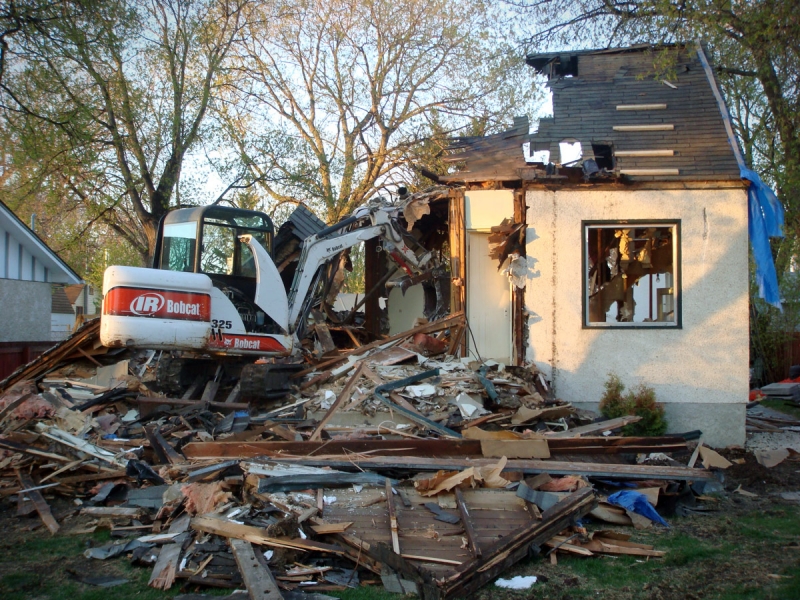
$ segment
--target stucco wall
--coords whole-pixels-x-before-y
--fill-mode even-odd
[[[527,254],[536,261],[525,293],[530,343],[527,357],[550,377],[559,398],[586,406],[599,401],[608,372],[617,373],[628,387],[642,382],[655,388],[658,399],[666,404],[671,431],[704,430],[707,443],[718,446],[745,443],[744,408],[748,396],[749,356],[748,329],[748,251],[746,193],[742,188],[713,190],[555,191],[537,190],[527,192],[528,216]],[[582,220],[678,219],[681,223],[680,250],[681,261],[682,329],[583,329],[582,308]]]
[[[13,341],[46,341],[51,339],[51,284],[47,283],[6,279],[0,279],[0,312],[2,316],[0,320],[0,342]]]

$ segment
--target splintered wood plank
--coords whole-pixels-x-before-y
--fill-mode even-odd
[[[58,523],[53,516],[49,506],[41,494],[38,490],[28,491],[23,491],[36,487],[36,485],[30,476],[18,471],[17,475],[23,490],[19,493],[28,497],[33,504],[42,521],[47,527],[52,534],[58,533],[60,527]]]
[[[275,538],[264,535],[263,530],[256,527],[239,524],[219,518],[207,516],[198,516],[191,520],[191,527],[196,530],[229,538],[241,539],[255,544],[294,549],[305,551],[318,551],[339,554],[344,553],[340,547],[328,544],[295,538]]]
[[[398,524],[395,508],[391,482],[387,477],[385,482],[386,496],[389,518],[390,524],[392,545],[393,549],[396,554],[401,554],[399,545]]]
[[[237,539],[231,539],[230,544],[232,551],[248,593],[250,600],[282,600],[283,596],[279,590],[276,582],[270,570],[262,565],[256,556],[252,544],[246,541]]]
[[[457,486],[454,491],[458,507],[467,538],[471,549],[473,553],[476,557],[481,557],[482,553],[478,543],[477,536],[473,528],[472,520],[462,492]]]
[[[180,558],[182,544],[170,544],[162,547],[150,578],[148,585],[156,589],[169,590],[174,582]]]

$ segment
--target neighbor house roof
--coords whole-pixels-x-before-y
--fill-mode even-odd
[[[714,94],[717,87],[712,70],[701,59],[699,46],[645,46],[627,48],[529,55],[526,62],[548,78],[547,86],[553,91],[553,117],[540,119],[538,131],[528,135],[521,120],[508,132],[482,138],[462,138],[452,147],[463,151],[450,157],[450,161],[465,161],[466,169],[463,179],[534,179],[533,160],[526,160],[520,148],[523,143],[530,142],[529,156],[538,151],[549,151],[549,163],[562,164],[559,147],[562,141],[581,142],[583,159],[594,159],[617,177],[634,181],[740,180],[740,169],[726,129],[727,110]],[[458,180],[460,172],[445,179]]]
[[[0,201],[0,233],[6,240],[0,239],[0,252],[5,258],[5,265],[0,265],[0,272],[4,278],[15,278],[7,273],[9,266],[9,247],[11,243],[17,244],[23,248],[26,253],[34,258],[37,263],[43,266],[46,270],[48,282],[81,284],[82,278],[65,262],[37,235],[21,221],[7,205]]]
[[[64,286],[60,285],[54,285],[52,288],[52,297],[51,312],[55,314],[67,314],[74,315],[75,312],[69,299]]]
[[[77,284],[71,285],[65,287],[66,296],[71,304],[75,304],[78,299],[83,291],[85,286],[81,284]]]

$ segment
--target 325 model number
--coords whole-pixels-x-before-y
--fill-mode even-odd
[[[219,320],[213,319],[211,322],[212,328],[227,329],[232,328],[232,322],[229,320]]]

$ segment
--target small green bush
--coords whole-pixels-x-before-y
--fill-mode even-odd
[[[663,405],[657,402],[654,388],[641,384],[626,394],[624,385],[616,374],[610,373],[608,378],[604,385],[605,390],[600,402],[600,411],[606,418],[616,418],[626,415],[635,415],[643,418],[638,422],[625,426],[622,431],[624,435],[633,436],[655,436],[662,435],[668,429]]]

